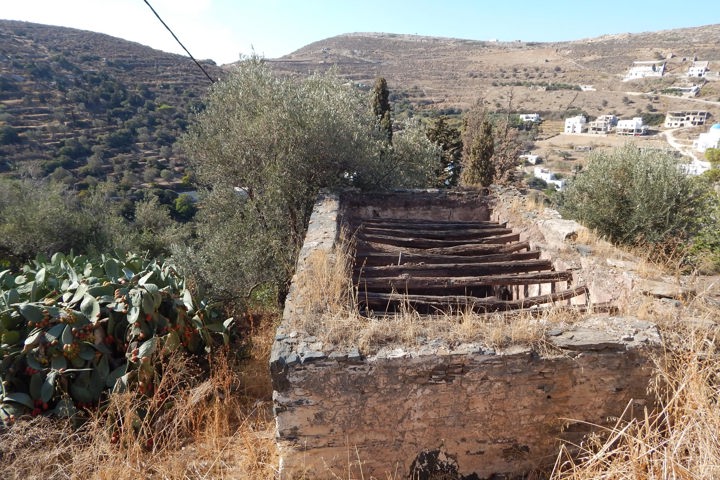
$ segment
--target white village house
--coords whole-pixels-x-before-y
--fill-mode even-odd
[[[708,131],[708,132],[700,134],[698,138],[693,143],[693,148],[699,152],[703,153],[709,148],[720,148],[720,123],[715,123],[717,124],[712,125]]]
[[[540,115],[537,113],[524,113],[518,115],[521,122],[529,122],[538,123],[542,120],[541,119]]]
[[[623,80],[624,82],[643,78],[662,77],[664,73],[666,65],[664,61],[635,61],[627,73]]]
[[[621,135],[627,135],[636,136],[643,135],[647,134],[648,126],[643,124],[643,120],[642,117],[635,117],[632,119],[618,120],[616,128],[616,134]]]
[[[703,125],[708,118],[709,112],[705,111],[668,111],[665,118],[664,127],[667,128],[674,128],[696,126]]]
[[[557,179],[555,174],[547,169],[536,166],[533,171],[534,178],[538,178],[544,181],[549,185],[553,185],[556,190],[560,191],[564,189],[566,185],[566,181],[563,179]]]
[[[542,160],[540,156],[541,155],[533,154],[524,154],[519,156],[519,159],[526,163],[534,165],[541,162]]]
[[[597,134],[606,134],[610,132],[613,127],[617,125],[618,119],[615,115],[604,115],[600,116],[595,120],[588,123],[588,133]]]
[[[564,133],[569,134],[577,134],[582,133],[586,128],[586,124],[587,120],[582,114],[577,116],[568,118],[565,121]]]
[[[690,77],[701,77],[699,78],[705,77],[708,71],[708,61],[694,61],[687,71],[687,76]]]

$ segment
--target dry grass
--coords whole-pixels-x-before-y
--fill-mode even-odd
[[[381,347],[416,347],[438,340],[451,347],[463,343],[480,343],[492,348],[503,348],[514,345],[539,346],[543,344],[547,330],[563,325],[570,325],[582,317],[574,310],[565,305],[550,309],[510,313],[480,314],[462,308],[455,311],[441,312],[431,315],[421,315],[409,306],[405,306],[396,312],[359,313],[356,291],[352,283],[350,270],[352,261],[351,248],[344,247],[331,253],[316,251],[309,256],[306,265],[298,274],[296,285],[300,291],[295,300],[302,315],[298,315],[291,323],[291,327],[313,336],[325,343],[342,347],[358,347],[365,355],[374,353]]]
[[[19,422],[0,436],[2,450],[1,479],[27,478],[66,479],[76,478],[121,480],[143,478],[174,479],[236,479],[265,480],[275,477],[278,462],[271,408],[271,389],[267,371],[267,363],[273,331],[271,324],[256,333],[251,358],[240,363],[227,353],[215,357],[206,380],[187,358],[178,357],[167,363],[167,368],[154,396],[149,399],[130,393],[112,395],[106,408],[100,413],[91,413],[85,424],[75,429],[65,421],[55,421],[42,417]],[[142,419],[136,414],[140,408],[147,413]]]
[[[651,387],[659,399],[659,407],[635,419],[622,418],[613,428],[604,430],[572,449],[562,448],[552,479],[559,480],[615,479],[720,479],[720,439],[717,434],[720,429],[720,404],[717,400],[720,392],[720,354],[717,343],[717,311],[700,304],[688,306],[693,313],[704,315],[692,322],[675,315],[659,318],[668,350],[656,362],[655,382]],[[577,449],[581,453],[573,455],[568,453]]]

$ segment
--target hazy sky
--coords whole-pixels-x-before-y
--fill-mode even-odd
[[[198,58],[211,58],[220,64],[232,62],[253,51],[268,58],[275,58],[292,52],[309,43],[344,33],[357,32],[378,32],[414,34],[484,40],[560,41],[594,37],[609,33],[639,32],[706,25],[720,23],[720,0],[651,0],[597,0],[593,1],[525,0],[253,0],[148,0],[193,55]],[[184,53],[142,0],[0,0],[0,18],[66,26],[105,33],[171,52]]]

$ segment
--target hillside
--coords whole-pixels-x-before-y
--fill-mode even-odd
[[[310,44],[284,57],[269,61],[278,72],[294,75],[305,75],[335,66],[340,74],[355,82],[371,85],[375,77],[384,75],[400,109],[430,109],[451,113],[467,108],[482,97],[490,108],[538,112],[557,117],[569,109],[580,109],[593,116],[613,112],[619,115],[632,115],[640,111],[709,108],[716,116],[720,111],[720,81],[708,82],[702,89],[698,99],[713,100],[714,104],[699,107],[695,101],[669,97],[623,100],[629,93],[647,92],[689,83],[684,75],[693,58],[709,61],[710,70],[717,73],[720,68],[719,24],[701,27],[637,34],[612,35],[563,43],[492,42],[378,33],[357,33],[341,35]],[[634,60],[667,59],[667,74],[662,80],[641,80],[624,83],[620,81]],[[592,85],[595,91],[580,91],[579,85]]]
[[[210,82],[191,60],[183,56],[161,52],[142,45],[101,34],[72,29],[21,22],[0,20],[0,173],[5,175],[43,177],[48,175],[81,189],[99,180],[112,179],[122,188],[130,190],[143,183],[165,185],[180,182],[184,174],[182,155],[173,149],[173,144],[186,127],[192,109],[199,108]],[[223,72],[211,62],[202,62],[211,75],[217,79]]]
[[[642,115],[661,117],[668,110],[708,109],[714,119],[720,118],[720,48],[715,40],[720,36],[720,24],[702,27],[638,34],[612,35],[563,43],[491,42],[380,33],[358,33],[346,34],[312,43],[282,58],[266,60],[278,73],[302,76],[332,68],[352,82],[369,87],[377,76],[386,77],[398,120],[411,115],[459,114],[481,98],[490,110],[540,113],[547,122],[542,126],[546,137],[561,131],[561,118],[580,111],[592,117],[612,112],[623,117]],[[182,188],[185,160],[173,145],[186,127],[193,109],[202,108],[202,99],[210,83],[207,78],[188,58],[101,34],[67,28],[0,20],[0,175],[40,177],[50,176],[80,190],[106,178],[128,192],[148,186]],[[691,83],[684,73],[694,58],[709,61],[710,79],[697,81],[702,87],[698,96],[691,99],[661,93],[667,88]],[[621,82],[632,61],[667,59],[666,75],[661,79]],[[213,78],[221,77],[226,70],[209,61],[202,62]],[[580,86],[592,85],[592,89],[581,90]]]

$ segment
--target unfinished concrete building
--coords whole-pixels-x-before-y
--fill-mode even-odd
[[[710,113],[706,111],[668,111],[664,123],[664,128],[677,128],[704,125]]]
[[[277,332],[271,359],[281,478],[429,478],[440,473],[457,479],[508,478],[553,465],[561,440],[576,444],[595,426],[607,425],[653,401],[646,392],[651,369],[650,353],[661,345],[658,334],[652,323],[609,315],[616,290],[626,288],[627,278],[607,277],[591,268],[586,254],[568,247],[578,225],[557,218],[537,219],[529,225],[511,224],[506,217],[507,207],[478,192],[409,191],[368,195],[353,193],[323,196],[316,204],[282,322]],[[318,251],[337,260],[341,238],[353,238],[354,248],[347,279],[352,281],[357,328],[391,320],[399,312],[439,326],[462,322],[463,315],[476,315],[511,326],[523,314],[542,322],[543,312],[565,310],[574,321],[550,325],[544,332],[545,348],[511,341],[498,346],[481,338],[457,339],[423,330],[412,342],[388,342],[371,348],[350,342],[334,342],[304,327],[321,320],[323,305],[310,305],[302,299],[311,294],[304,276]],[[352,329],[352,321],[342,328]]]

